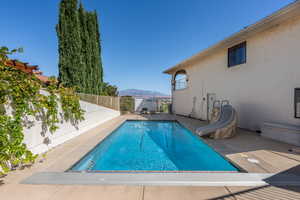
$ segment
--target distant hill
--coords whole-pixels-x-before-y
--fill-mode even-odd
[[[146,97],[144,98],[151,97],[170,97],[170,95],[155,91],[146,90],[132,89],[125,89],[127,90],[123,90],[119,91],[119,96],[127,96],[142,97]]]

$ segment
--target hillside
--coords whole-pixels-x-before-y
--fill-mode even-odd
[[[143,97],[170,97],[170,95],[155,91],[148,90],[132,89],[125,89],[127,90],[123,90],[119,91],[119,96],[126,96]]]

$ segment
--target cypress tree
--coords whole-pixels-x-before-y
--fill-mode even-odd
[[[97,17],[94,12],[91,12],[87,13],[87,24],[90,40],[90,47],[89,51],[91,58],[91,81],[93,82],[93,86],[91,89],[93,94],[100,94],[101,92],[101,86],[102,82],[101,71],[102,67],[100,57],[100,48],[99,43],[100,41],[99,36],[97,32],[99,32],[97,25]]]
[[[56,24],[56,29],[58,40],[59,64],[58,62],[59,70],[59,80],[65,84],[67,86],[68,86],[70,82],[68,73],[69,74],[70,74],[69,70],[67,66],[67,60],[65,60],[67,56],[67,49],[66,51],[67,44],[64,37],[67,33],[66,9],[66,1],[62,1],[60,2],[59,11],[59,21],[57,25]]]
[[[97,61],[98,66],[97,66],[99,69],[99,75],[101,87],[103,83],[103,70],[101,54],[101,40],[100,33],[99,29],[100,29],[98,21],[98,16],[96,11],[94,11],[94,15],[96,28],[96,33],[97,47],[96,52],[97,50],[97,55],[96,55],[99,59]]]
[[[66,86],[77,87],[77,91],[93,94],[101,94],[101,89],[103,81],[103,73],[101,57],[101,46],[98,19],[96,11],[92,12],[86,12],[81,2],[78,9],[78,0],[62,0],[60,4],[59,18],[59,22],[56,28],[59,42],[59,80]]]
[[[87,12],[86,15],[87,24],[87,28],[86,30],[89,36],[88,44],[89,48],[88,50],[87,48],[88,55],[90,62],[89,69],[90,67],[90,72],[88,78],[88,80],[91,84],[93,81],[93,85],[89,88],[91,93],[95,94],[99,94],[95,90],[97,83],[97,81],[95,80],[94,63],[94,47],[93,42],[94,38],[93,33],[94,33],[93,24],[91,17],[90,12]]]
[[[82,3],[80,3],[79,10],[78,12],[80,25],[81,41],[81,55],[83,60],[84,70],[82,74],[83,80],[84,92],[89,94],[93,93],[91,90],[93,84],[91,78],[91,72],[92,74],[91,67],[91,59],[90,52],[89,52],[91,48],[90,45],[90,36],[89,36],[87,20],[88,20],[86,16],[87,15],[86,11],[85,11]]]
[[[80,30],[78,21],[77,6],[77,0],[62,0],[60,4],[59,22],[57,26],[57,32],[59,43],[59,79],[64,85],[69,86],[77,87],[79,91],[82,87],[81,70],[82,70],[79,65],[81,64],[81,47]]]

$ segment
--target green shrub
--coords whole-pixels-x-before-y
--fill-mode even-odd
[[[133,113],[134,111],[134,98],[130,96],[122,96],[120,99],[120,110],[122,114],[125,114],[129,112],[129,113]]]

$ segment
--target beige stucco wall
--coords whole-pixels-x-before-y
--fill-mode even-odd
[[[300,124],[300,119],[294,119],[294,88],[300,87],[300,17],[281,24],[247,39],[247,63],[230,68],[227,67],[227,49],[222,49],[218,52],[203,59],[185,68],[189,78],[188,88],[177,91],[173,91],[173,111],[178,114],[188,115],[192,112],[193,96],[197,96],[196,109],[196,117],[206,119],[206,93],[216,93],[218,99],[228,99],[237,110],[239,119],[239,126],[245,128],[256,130],[260,129],[262,122],[267,121],[294,124]]]

